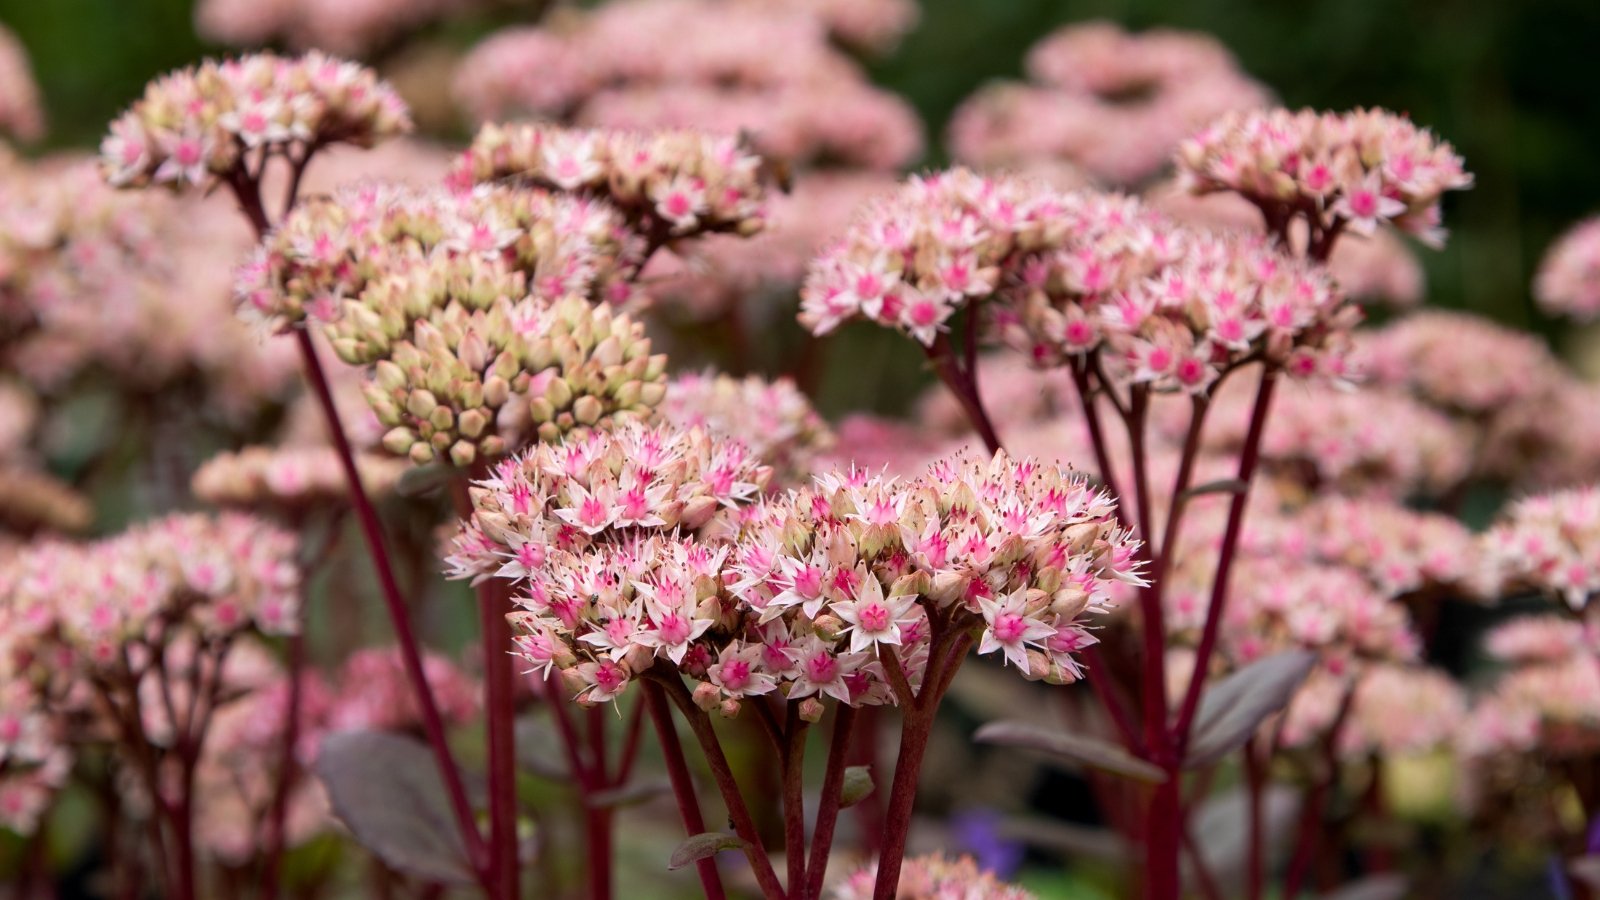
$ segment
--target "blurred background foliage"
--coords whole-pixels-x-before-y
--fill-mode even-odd
[[[931,150],[922,165],[944,163],[938,140],[955,105],[989,79],[1019,77],[1024,53],[1034,42],[1060,24],[1102,16],[1132,28],[1163,26],[1207,31],[1228,44],[1248,71],[1273,88],[1287,105],[1335,109],[1374,104],[1406,113],[1454,142],[1479,180],[1472,191],[1450,198],[1446,216],[1453,236],[1443,253],[1424,253],[1433,305],[1467,309],[1563,341],[1558,326],[1533,310],[1527,286],[1544,248],[1569,223],[1600,208],[1600,91],[1594,90],[1594,54],[1600,46],[1600,3],[1590,0],[1486,3],[1475,0],[1014,0],[923,0],[923,21],[894,54],[872,65],[877,82],[910,98],[928,126]],[[222,49],[204,44],[194,33],[190,0],[0,0],[0,20],[17,32],[33,59],[52,121],[45,149],[93,146],[107,122],[156,74]],[[455,23],[439,40],[463,47],[500,22]]]

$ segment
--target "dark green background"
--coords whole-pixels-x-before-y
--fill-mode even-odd
[[[1045,0],[927,0],[921,25],[893,56],[873,66],[878,81],[912,99],[936,138],[956,103],[987,79],[1018,75],[1023,54],[1036,39],[1061,23],[1105,16],[1134,27],[1161,25],[1206,30],[1226,41],[1249,71],[1277,90],[1287,104],[1335,108],[1376,104],[1405,112],[1453,141],[1479,179],[1475,190],[1449,200],[1446,219],[1453,236],[1445,252],[1427,254],[1431,303],[1473,310],[1554,336],[1559,326],[1543,319],[1530,306],[1527,285],[1544,247],[1569,223],[1600,208],[1600,1],[1569,0],[1523,3],[1326,0],[1295,2],[1195,0],[1049,2]],[[32,55],[53,122],[48,146],[92,145],[104,126],[149,77],[217,50],[201,43],[192,30],[191,0],[0,0],[0,19],[20,35]],[[484,23],[453,26],[446,38],[469,43]],[[942,162],[937,147],[927,162]]]

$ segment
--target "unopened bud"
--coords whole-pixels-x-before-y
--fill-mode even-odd
[[[801,719],[809,723],[817,723],[822,719],[825,712],[823,704],[814,697],[808,697],[800,702],[798,713]]]

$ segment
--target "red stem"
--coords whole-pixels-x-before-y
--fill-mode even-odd
[[[497,897],[514,898],[519,896],[519,862],[516,803],[515,716],[515,673],[511,655],[512,635],[506,615],[510,604],[498,580],[490,578],[478,586],[477,599],[480,610],[484,658],[489,816],[489,863]]]
[[[1223,608],[1226,601],[1229,577],[1234,559],[1248,498],[1248,490],[1259,460],[1260,445],[1276,379],[1276,371],[1269,367],[1263,371],[1240,460],[1238,477],[1243,486],[1232,496],[1201,640],[1197,648],[1193,671],[1174,730],[1178,759],[1182,758],[1203,689],[1206,673],[1219,638]]]
[[[1002,443],[983,405],[978,392],[976,368],[964,369],[954,356],[954,351],[946,335],[940,334],[932,345],[924,349],[938,377],[950,389],[992,455],[1002,448]]]
[[[803,898],[806,884],[805,864],[806,860],[803,764],[807,725],[799,716],[799,701],[790,701],[785,704],[786,710],[782,749],[780,755],[783,774],[783,802],[787,891],[792,897]]]
[[[842,788],[851,748],[851,738],[857,711],[855,707],[840,703],[836,709],[829,749],[806,873],[805,889],[799,900],[816,900],[821,897],[841,801]]]
[[[1121,495],[1117,487],[1115,475],[1111,465],[1104,431],[1098,408],[1089,379],[1088,363],[1075,361],[1070,364],[1070,370],[1077,390],[1101,480],[1106,490],[1121,508]]]
[[[694,785],[666,699],[659,684],[649,678],[640,680],[645,702],[656,733],[687,837],[705,833],[706,829]],[[714,856],[696,860],[696,866],[706,900],[725,900],[725,894]]]
[[[688,722],[701,748],[722,796],[735,832],[745,843],[744,852],[766,900],[787,900],[787,895],[762,845],[760,836],[709,717],[697,706],[674,669],[649,676],[657,679],[673,703]]]
[[[262,874],[263,882],[259,896],[264,900],[276,900],[279,894],[281,874],[280,870],[286,841],[286,817],[289,798],[298,773],[296,747],[299,737],[305,663],[305,645],[303,628],[288,638],[289,691],[286,724],[282,740],[277,781],[269,813]]]
[[[364,487],[326,377],[308,331],[294,331],[307,379],[316,397],[346,478],[347,486],[396,636],[404,670],[418,703],[425,735],[434,754],[471,862],[484,888],[493,894],[494,880],[490,869],[487,850],[479,833],[459,770],[446,741],[443,720],[425,675],[418,642],[411,626],[410,615],[395,578],[379,517]]]
[[[908,838],[920,771],[934,720],[933,710],[924,710],[913,704],[902,708],[904,716],[899,749],[886,817],[883,841],[874,891],[874,900],[894,900],[898,892],[899,878]]]
[[[1265,859],[1263,806],[1265,781],[1265,762],[1258,751],[1257,742],[1253,738],[1245,744],[1244,753],[1245,778],[1248,802],[1247,900],[1259,900],[1263,895],[1265,871]]]

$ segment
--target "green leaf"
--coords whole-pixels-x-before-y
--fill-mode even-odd
[[[430,881],[448,884],[470,884],[474,878],[462,835],[458,831],[446,789],[431,749],[416,739],[383,732],[343,732],[324,738],[315,768],[329,796],[332,811],[349,829],[357,841],[391,868]]]
[[[1407,893],[1409,886],[1408,880],[1399,874],[1376,875],[1361,879],[1322,896],[1320,900],[1403,900]]]
[[[1309,651],[1295,650],[1259,660],[1225,677],[1204,689],[1190,736],[1185,766],[1195,768],[1211,765],[1244,744],[1266,718],[1284,707],[1315,665],[1316,656]]]
[[[589,794],[585,805],[595,809],[610,807],[617,808],[642,804],[665,794],[671,793],[671,785],[660,781],[643,781]]]
[[[976,732],[975,741],[1034,750],[1070,764],[1086,766],[1148,783],[1159,783],[1167,779],[1162,769],[1149,762],[1139,759],[1121,747],[1096,738],[1033,722],[1013,720],[987,723]]]
[[[875,786],[869,766],[852,766],[846,768],[841,788],[840,808],[848,808],[860,802],[873,793]]]
[[[725,850],[746,848],[749,844],[735,835],[724,832],[709,832],[691,836],[681,843],[673,852],[669,860],[668,869],[675,870]]]

